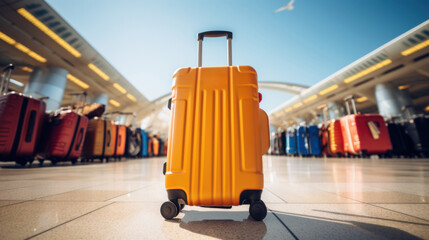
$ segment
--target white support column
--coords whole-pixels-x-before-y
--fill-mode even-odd
[[[34,98],[49,97],[46,101],[47,105],[47,111],[57,110],[60,107],[63,97],[67,81],[66,77],[68,73],[66,69],[55,67],[51,67],[45,70],[39,67],[34,68],[34,69],[29,82],[25,87],[24,94],[33,96]]]
[[[382,83],[375,86],[375,94],[377,102],[377,106],[380,114],[385,117],[398,116],[406,116],[402,110],[405,106],[409,113],[413,113],[413,108],[410,96],[406,90],[400,91],[396,86],[391,83]]]

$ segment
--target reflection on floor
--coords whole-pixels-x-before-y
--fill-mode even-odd
[[[100,164],[82,164],[75,166],[65,163],[55,167],[17,167],[11,163],[2,163],[0,171],[0,239],[21,239],[25,238],[46,239],[203,239],[211,238],[230,239],[370,239],[429,239],[429,159],[337,159],[295,158],[264,156],[265,185],[263,199],[270,210],[264,222],[256,222],[248,217],[248,206],[234,207],[230,210],[187,207],[174,220],[166,221],[160,216],[159,207],[167,198],[163,184],[162,165],[166,158],[142,159]]]

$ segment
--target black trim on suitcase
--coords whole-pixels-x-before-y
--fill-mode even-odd
[[[115,157],[117,153],[118,140],[119,132],[119,125],[115,125],[116,129],[115,143],[113,157]]]
[[[33,109],[30,113],[29,124],[26,135],[25,140],[27,142],[31,142],[33,136],[35,124],[36,122],[36,118],[37,112],[34,110]]]
[[[101,158],[103,159],[104,157],[105,152],[106,136],[106,120],[103,120],[104,125],[103,134],[104,134],[103,139],[103,145]]]
[[[244,190],[240,195],[240,201],[239,203],[240,205],[245,204],[250,204],[253,202],[259,201],[261,199],[262,191],[263,190]]]
[[[20,113],[17,128],[17,133],[16,131],[15,137],[11,151],[10,156],[15,156],[17,151],[17,149],[21,139],[22,127],[24,120],[26,113],[25,115],[28,105],[29,98],[24,97],[23,101],[20,111]]]
[[[82,116],[78,115],[78,119],[76,124],[75,129],[71,143],[68,151],[66,155],[63,159],[65,160],[69,158],[69,154],[70,155],[73,148],[73,147],[76,137],[79,127],[81,119],[81,117]]]
[[[184,204],[188,204],[187,200],[187,196],[185,192],[183,190],[179,189],[167,189],[168,199],[171,201],[178,201],[176,200],[181,199],[186,203]]]
[[[80,128],[80,138],[78,144],[76,146],[75,150],[78,151],[80,149],[81,145],[83,142],[84,128]]]

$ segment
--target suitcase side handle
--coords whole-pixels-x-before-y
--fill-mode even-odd
[[[107,130],[107,135],[108,139],[107,143],[107,147],[110,147],[111,139],[111,131],[109,130]]]
[[[204,37],[224,37],[224,35],[227,39],[227,54],[228,66],[232,66],[232,36],[233,36],[232,32],[226,31],[208,31],[204,32],[198,33],[198,40],[199,44],[198,49],[198,67],[202,67],[202,44]]]

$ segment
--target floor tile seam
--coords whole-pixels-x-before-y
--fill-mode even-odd
[[[71,219],[64,222],[60,224],[54,226],[41,232],[26,238],[25,238],[26,240],[34,238],[43,234],[54,229],[64,225],[78,219],[88,215],[102,209],[111,205],[115,203],[113,202],[111,203],[110,203],[95,209],[90,211],[86,213]]]
[[[114,197],[103,201],[109,201],[115,198],[123,196],[137,191],[145,188],[153,184],[148,184],[148,185],[141,187],[132,191],[128,192],[124,194],[121,194],[115,197]]]
[[[421,218],[417,217],[406,214],[399,212],[394,211],[389,209],[385,209],[381,207],[374,205],[373,204],[375,203],[370,203],[364,202],[357,200],[351,199],[347,197],[343,197],[355,201],[359,203],[353,203],[356,204],[361,204],[368,205],[374,207],[380,208],[385,210],[397,213],[403,215],[411,217],[416,219],[420,219]],[[422,219],[425,221],[428,221],[426,220]],[[291,204],[293,204],[292,202]],[[382,202],[381,204],[383,204]]]
[[[429,222],[429,219],[425,219],[420,217],[405,213],[395,210],[380,206],[376,204],[372,203],[367,203],[368,205],[379,208],[389,211],[397,213],[403,215],[414,218],[427,222]]]
[[[0,192],[3,191],[13,190],[23,188],[25,188],[39,186],[44,183],[39,183],[37,184],[31,184],[27,186],[17,187],[10,188],[4,189],[0,189]],[[30,181],[32,180],[28,180],[26,181]],[[13,181],[15,181],[14,179]]]
[[[292,231],[280,218],[280,217],[277,216],[275,212],[268,208],[267,208],[269,212],[273,214],[275,217],[286,230],[290,233],[295,240],[299,240],[299,239]]]
[[[81,190],[88,188],[99,186],[104,184],[106,183],[101,183],[103,184],[99,184],[92,186],[80,188],[75,189],[68,191],[60,193],[58,193],[54,194],[41,197],[38,197],[30,200],[39,200],[43,198],[52,197],[58,195],[64,194],[76,191]]]
[[[355,199],[345,196],[341,195],[341,193],[345,193],[346,192],[337,193],[331,192],[324,190],[320,190],[326,193],[329,193],[344,198],[355,201],[363,203],[367,203],[356,199]],[[418,195],[409,193],[405,193],[396,191],[392,191],[390,190],[387,192],[393,193],[391,192],[396,193],[403,194],[414,195],[420,197],[424,197],[429,198],[429,197],[425,196]],[[419,203],[407,202],[401,204],[417,204]],[[375,203],[378,204],[390,204],[388,203]],[[399,204],[397,203],[389,203],[392,204]],[[425,203],[424,203],[422,204],[427,204]],[[365,193],[364,191],[363,193]]]
[[[0,208],[7,207],[14,205],[16,205],[24,203],[34,201],[32,200],[3,200],[6,201],[21,201],[19,202],[13,203],[5,205],[0,206]]]
[[[103,200],[60,200],[62,199],[56,200],[49,200],[38,199],[34,200],[30,200],[30,201],[37,202],[66,202],[83,203],[92,203],[96,202],[100,203],[104,203],[107,201]]]
[[[270,188],[265,188],[266,190],[272,194],[277,197],[285,203],[289,203],[287,201],[275,193],[273,193],[275,192],[269,189]]]

